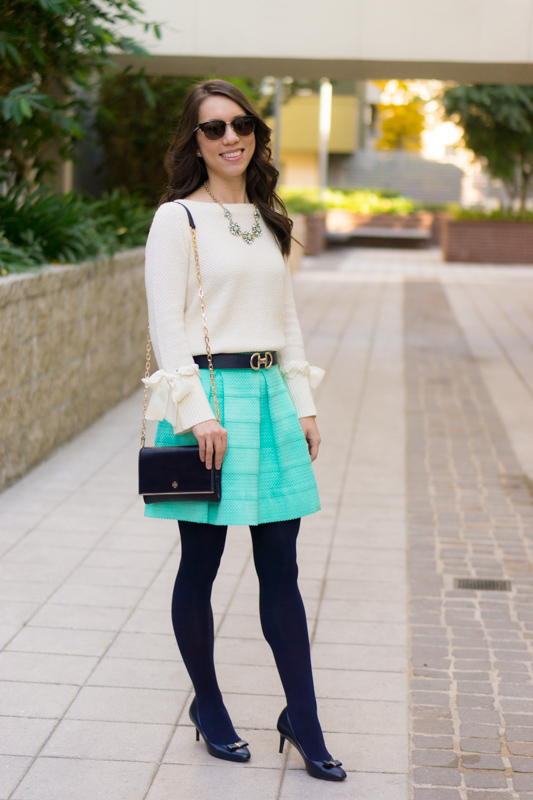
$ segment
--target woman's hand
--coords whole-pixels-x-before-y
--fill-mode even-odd
[[[215,420],[208,420],[192,426],[192,432],[198,441],[199,447],[200,459],[204,462],[207,469],[211,469],[214,459],[215,468],[220,470],[227,448],[227,431]]]
[[[309,417],[302,417],[299,421],[308,445],[311,461],[315,460],[317,456],[321,440],[315,420],[314,415]]]

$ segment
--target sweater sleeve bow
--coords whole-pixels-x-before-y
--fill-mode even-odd
[[[321,382],[325,374],[324,370],[318,367],[312,366],[306,361],[298,360],[291,360],[282,368],[282,372],[286,378],[291,379],[295,378],[298,374],[308,378],[309,384],[311,388],[316,388]]]
[[[195,423],[198,412],[191,416],[184,407],[183,400],[188,397],[191,403],[194,399],[196,384],[199,379],[199,367],[195,364],[181,367],[175,373],[159,369],[148,378],[143,378],[143,383],[153,392],[146,412],[146,418],[152,420],[167,420],[173,427],[174,433],[177,434],[191,428]],[[208,413],[203,415],[204,419],[214,417],[210,409]]]

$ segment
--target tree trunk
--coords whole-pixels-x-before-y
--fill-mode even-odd
[[[503,180],[503,185],[509,201],[509,208],[512,212],[514,203],[518,196],[519,192],[516,179],[511,180]]]
[[[521,181],[520,190],[520,198],[519,213],[523,213],[525,210],[527,200],[529,192],[529,188],[531,180],[532,175],[531,170],[529,164],[524,164],[526,165],[522,165],[520,172]]]

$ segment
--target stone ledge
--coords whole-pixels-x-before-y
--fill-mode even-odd
[[[96,262],[85,262],[78,265],[49,265],[36,272],[0,277],[0,485],[0,490],[18,479],[57,447],[82,430],[104,412],[126,397],[140,385],[144,364],[144,344],[147,320],[144,286],[144,248],[136,248]]]

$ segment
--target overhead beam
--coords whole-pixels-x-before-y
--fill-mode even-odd
[[[394,60],[285,58],[266,57],[256,58],[224,57],[220,56],[156,55],[146,58],[135,58],[130,56],[116,55],[115,60],[122,66],[132,66],[137,69],[143,68],[149,75],[187,75],[194,76],[219,75],[261,78],[267,75],[277,77],[320,78],[327,74],[330,80],[383,80],[395,77],[407,79],[431,79],[464,83],[502,83],[533,84],[533,63],[489,63]]]

